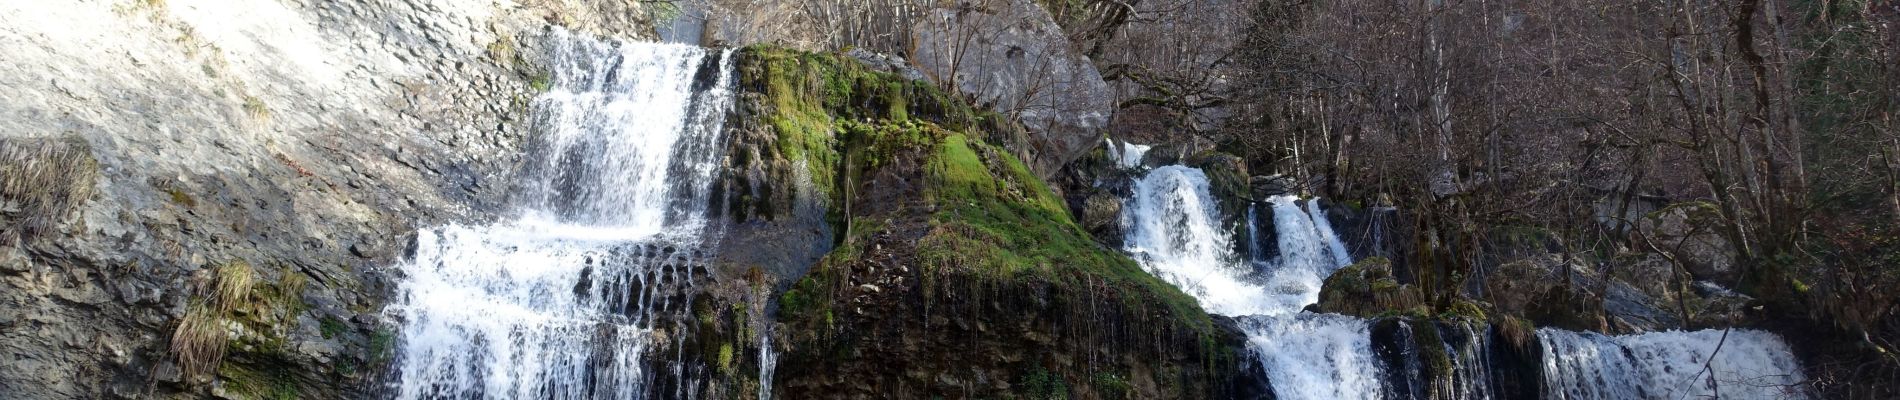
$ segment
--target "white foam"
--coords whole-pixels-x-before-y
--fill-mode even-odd
[[[731,54],[686,46],[603,42],[556,33],[556,87],[535,101],[535,123],[547,133],[523,170],[516,200],[522,209],[518,219],[481,227],[447,226],[418,232],[416,256],[405,265],[400,299],[388,310],[403,319],[396,398],[638,398],[646,395],[648,360],[641,357],[652,344],[652,331],[669,328],[663,315],[675,290],[692,284],[691,266],[704,236],[709,194],[720,151],[721,123],[730,106]],[[707,67],[718,73],[702,89],[693,87]]]

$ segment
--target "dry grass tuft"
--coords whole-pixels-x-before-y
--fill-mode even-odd
[[[172,352],[175,356],[182,372],[189,379],[207,376],[216,371],[223,359],[229,334],[224,324],[223,313],[210,305],[195,303],[179,321],[173,333],[170,344]]]
[[[271,113],[268,106],[260,99],[254,96],[246,95],[244,99],[243,107],[249,116],[257,121],[264,122],[270,119]]]
[[[216,283],[212,294],[213,302],[220,313],[227,313],[247,303],[247,299],[255,283],[255,271],[248,262],[238,260],[219,265],[216,270]]]
[[[196,293],[186,313],[179,321],[173,332],[170,345],[182,372],[189,380],[215,373],[222,363],[229,336],[226,316],[236,309],[248,304],[252,290],[256,283],[255,272],[250,263],[240,260],[234,260],[210,269],[211,277],[200,276],[193,281]]]
[[[0,244],[17,243],[39,236],[55,228],[61,221],[94,195],[99,166],[91,153],[90,146],[81,138],[71,136],[62,138],[0,138]]]

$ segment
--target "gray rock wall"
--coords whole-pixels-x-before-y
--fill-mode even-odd
[[[521,147],[532,137],[523,118],[537,85],[535,47],[550,23],[617,38],[646,36],[646,15],[635,2],[396,0],[122,0],[11,1],[0,5],[0,132],[0,161],[12,165],[73,163],[76,158],[47,156],[77,148],[96,162],[96,168],[63,168],[30,182],[94,182],[71,207],[31,208],[56,211],[50,227],[0,240],[0,360],[0,399],[40,399],[291,395],[302,398],[366,398],[387,358],[390,325],[379,314],[414,227],[491,218],[501,211]],[[226,330],[225,362],[210,376],[184,376],[172,350],[178,321],[206,303],[209,289],[232,279],[216,272],[241,263],[254,283],[213,316]],[[26,190],[0,190],[0,218],[25,217],[30,196]]]

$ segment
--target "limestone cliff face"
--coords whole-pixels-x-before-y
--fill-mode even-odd
[[[579,6],[559,1],[350,0],[346,1],[11,1],[0,9],[0,163],[0,220],[9,226],[0,242],[0,360],[0,399],[199,397],[206,393],[235,398],[356,398],[368,396],[387,363],[391,327],[378,315],[415,226],[486,219],[499,210],[525,137],[523,116],[543,74],[536,70],[539,39],[552,23],[611,37],[636,37],[646,31],[645,14],[634,2]]]

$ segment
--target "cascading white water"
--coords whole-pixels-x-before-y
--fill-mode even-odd
[[[760,354],[760,363],[759,380],[761,387],[759,393],[759,400],[771,400],[772,396],[771,387],[777,364],[778,353],[772,348],[770,327],[766,327],[766,332],[761,333]]]
[[[1543,362],[1545,385],[1544,397],[1554,399],[1680,399],[1688,398],[1775,399],[1808,398],[1797,384],[1803,381],[1800,367],[1785,344],[1775,334],[1751,330],[1728,331],[1710,330],[1691,332],[1671,331],[1612,337],[1591,333],[1580,333],[1546,328],[1538,330],[1537,335],[1544,348]]]
[[[642,357],[653,343],[652,331],[671,328],[663,311],[681,306],[670,295],[692,285],[692,267],[708,243],[707,209],[722,142],[721,126],[732,102],[733,69],[730,52],[675,45],[602,42],[553,32],[553,87],[534,101],[534,124],[544,133],[518,181],[520,218],[483,227],[448,226],[419,232],[414,259],[402,266],[406,279],[390,312],[402,320],[396,397],[404,399],[438,398],[563,399],[644,397],[653,374]]]
[[[1133,169],[1139,167],[1145,154],[1152,146],[1144,145],[1140,145],[1128,142],[1117,143],[1111,138],[1104,138],[1105,142],[1109,151],[1109,156],[1114,159],[1119,167],[1125,169]]]
[[[1367,321],[1335,314],[1302,313],[1297,315],[1264,317],[1239,317],[1241,329],[1248,334],[1249,348],[1262,365],[1278,398],[1283,399],[1377,399],[1382,397],[1379,375],[1379,361],[1372,353]]]
[[[1154,169],[1135,183],[1129,205],[1124,208],[1125,249],[1153,274],[1191,294],[1210,312],[1237,317],[1248,336],[1250,347],[1263,366],[1276,393],[1283,399],[1381,398],[1378,363],[1371,351],[1366,321],[1338,315],[1301,313],[1303,307],[1316,302],[1323,277],[1351,261],[1314,201],[1304,209],[1294,196],[1271,198],[1279,257],[1275,260],[1248,260],[1234,253],[1233,230],[1223,227],[1204,172],[1184,166],[1166,166]],[[1255,228],[1250,214],[1246,227]]]
[[[1454,371],[1447,377],[1451,381],[1442,383],[1451,399],[1491,399],[1495,394],[1489,382],[1492,373],[1491,350],[1491,341],[1487,326],[1482,323],[1466,321],[1447,322],[1440,326],[1440,336],[1444,338],[1443,348]]]
[[[1418,325],[1399,321],[1395,341],[1401,361],[1384,361],[1376,354],[1367,320],[1346,316],[1301,312],[1302,307],[1316,302],[1324,278],[1352,261],[1318,204],[1283,195],[1269,199],[1275,254],[1269,258],[1260,243],[1249,243],[1246,258],[1234,253],[1234,232],[1223,227],[1206,176],[1195,168],[1169,166],[1153,169],[1135,183],[1123,216],[1127,251],[1150,272],[1195,296],[1208,311],[1237,318],[1278,399],[1367,399],[1423,396],[1428,386],[1436,396],[1459,399],[1487,399],[1499,395],[1494,389],[1488,331],[1481,324],[1455,323]],[[1653,333],[1618,337],[1544,329],[1537,334],[1543,347],[1544,397],[1590,399],[1664,399],[1701,398],[1719,393],[1724,398],[1806,398],[1792,385],[1802,380],[1799,366],[1778,336],[1758,331],[1733,331],[1712,363],[1710,353],[1720,338],[1720,331]],[[1435,328],[1452,372],[1429,377],[1419,375],[1417,330]],[[1250,206],[1245,225],[1250,239],[1266,237]],[[1705,362],[1715,374],[1702,373]],[[1407,382],[1384,382],[1390,376]]]
[[[1136,257],[1148,271],[1178,287],[1198,299],[1203,307],[1211,312],[1227,315],[1246,315],[1283,314],[1286,306],[1278,303],[1263,286],[1241,279],[1246,270],[1233,250],[1231,234],[1219,226],[1218,210],[1209,191],[1208,179],[1200,170],[1181,166],[1165,166],[1152,171],[1134,184],[1133,197],[1124,212],[1128,212],[1125,249]]]

